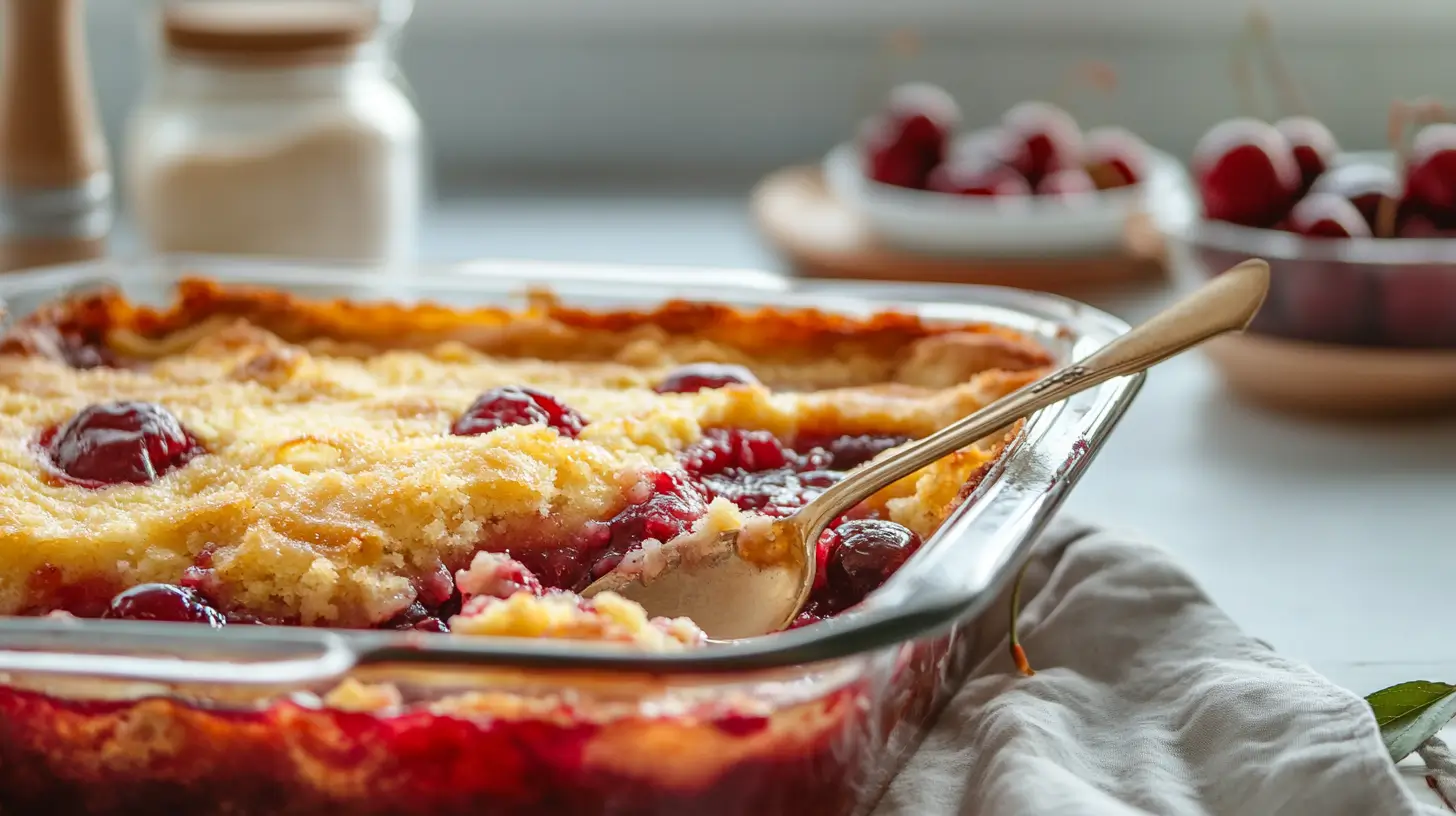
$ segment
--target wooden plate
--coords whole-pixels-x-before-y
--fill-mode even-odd
[[[1254,334],[1223,336],[1207,343],[1204,349],[1234,392],[1254,402],[1280,410],[1327,417],[1372,418],[1424,415],[1456,411],[1456,350],[1402,350],[1350,347],[1285,340]]]
[[[1147,217],[1130,219],[1123,247],[1114,253],[1091,257],[1007,258],[964,258],[912,253],[888,248],[876,241],[855,213],[838,201],[826,188],[819,168],[794,166],[769,175],[754,189],[750,203],[758,226],[770,242],[790,260],[800,274],[813,277],[968,283],[1005,286],[1075,295],[1089,291],[1155,285],[1166,279],[1166,259],[1162,237]]]

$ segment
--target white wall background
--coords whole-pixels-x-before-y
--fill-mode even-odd
[[[788,162],[811,160],[847,133],[857,117],[875,51],[889,29],[919,23],[925,35],[924,53],[897,76],[941,82],[957,95],[973,120],[990,120],[1017,100],[1048,95],[1082,59],[1103,59],[1118,68],[1123,85],[1115,97],[1087,96],[1077,112],[1088,124],[1125,123],[1159,146],[1184,156],[1203,129],[1237,110],[1229,56],[1247,6],[1231,0],[420,0],[406,36],[403,62],[425,119],[442,190],[464,187],[487,175],[584,177],[622,174],[645,186],[725,173],[744,178]],[[1456,99],[1456,0],[1270,0],[1267,4],[1288,61],[1301,78],[1315,107],[1350,147],[1379,146],[1390,99],[1430,93]],[[89,0],[88,27],[96,83],[113,149],[127,110],[138,95],[144,61],[138,50],[139,5],[133,0]]]

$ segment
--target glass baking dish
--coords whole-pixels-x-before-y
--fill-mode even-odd
[[[1079,478],[1142,384],[1137,375],[1109,382],[1032,417],[976,491],[888,582],[854,610],[812,627],[679,653],[647,655],[588,643],[274,627],[195,628],[163,624],[52,618],[0,618],[0,813],[372,814],[857,814],[869,811],[949,694],[992,644],[977,641],[973,620],[1011,579],[1039,532]],[[0,277],[0,294],[12,319],[68,292],[114,285],[136,300],[161,305],[187,274],[275,287],[308,296],[437,301],[455,306],[522,303],[529,290],[549,287],[564,303],[590,308],[645,307],[673,298],[863,314],[894,308],[928,319],[999,323],[1038,339],[1062,361],[1087,354],[1128,328],[1103,312],[1053,295],[981,287],[805,281],[741,270],[650,269],[491,262],[408,270],[171,258],[135,263],[107,261]]]

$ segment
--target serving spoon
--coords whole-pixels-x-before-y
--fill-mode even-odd
[[[937,432],[857,468],[789,516],[778,519],[758,519],[743,528],[697,539],[691,536],[662,548],[651,565],[629,559],[581,592],[586,598],[608,590],[641,604],[652,616],[689,617],[714,641],[752,637],[782,630],[792,623],[808,599],[815,580],[815,545],[826,525],[884,487],[1035,412],[1113,378],[1137,373],[1220,334],[1245,329],[1262,304],[1269,286],[1269,264],[1253,258],[1212,279],[1201,288],[1090,355],[993,402]]]

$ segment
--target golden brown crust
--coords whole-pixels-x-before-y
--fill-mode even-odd
[[[846,385],[885,380],[933,388],[965,380],[968,374],[989,369],[1020,371],[1043,367],[1052,361],[1044,348],[1007,329],[989,324],[937,325],[902,312],[885,312],[854,318],[813,309],[743,309],[722,304],[670,301],[653,310],[597,312],[564,306],[553,297],[537,294],[523,312],[494,307],[459,309],[429,303],[405,304],[343,300],[314,301],[276,290],[222,284],[199,277],[179,281],[177,302],[161,310],[132,303],[116,291],[99,291],[74,298],[30,315],[0,344],[0,352],[30,352],[56,334],[115,345],[135,356],[163,355],[198,329],[241,320],[295,344],[325,344],[366,354],[384,349],[423,348],[454,341],[488,355],[569,361],[618,360],[629,364],[686,362],[713,357],[755,361],[758,369],[773,370],[773,362],[835,359],[874,363]],[[951,381],[936,373],[952,361]],[[659,349],[667,348],[675,359],[666,359]],[[919,343],[928,338],[943,338],[932,344]]]

